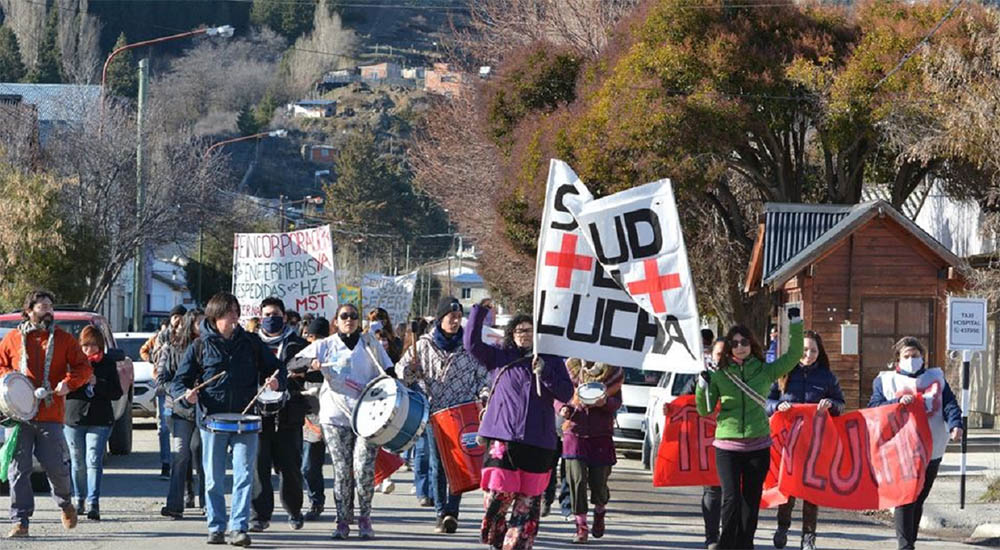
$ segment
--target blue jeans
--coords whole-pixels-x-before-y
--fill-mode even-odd
[[[226,513],[225,492],[226,460],[230,449],[232,453],[233,487],[232,494],[232,508],[228,523],[229,531],[246,532],[248,528],[252,494],[253,474],[255,467],[259,437],[258,433],[216,433],[201,428],[203,464],[207,500],[206,511],[209,532],[221,532],[226,530]]]
[[[411,466],[414,474],[414,483],[416,491],[416,497],[419,499],[429,498],[434,500],[434,492],[432,488],[430,475],[429,454],[430,427],[428,426],[425,430],[424,434],[419,438],[411,448],[413,451],[413,458]]]
[[[111,426],[64,426],[63,431],[69,450],[71,462],[71,479],[74,497],[77,502],[86,497],[88,505],[92,508],[99,505],[101,479],[103,474],[103,459],[108,440],[111,432]]]
[[[313,443],[304,440],[303,445],[303,453],[301,470],[307,491],[310,505],[321,508],[325,506],[324,482],[322,470],[326,453],[325,444],[321,441]]]
[[[171,411],[165,407],[165,395],[159,395],[156,397],[158,416],[159,457],[161,465],[170,465],[172,461],[171,454],[169,422]]]
[[[451,494],[449,490],[447,480],[433,430],[428,426],[425,433],[429,436],[427,441],[430,470],[430,485],[434,493],[434,506],[438,517],[452,516],[457,518],[461,500],[461,494]]]

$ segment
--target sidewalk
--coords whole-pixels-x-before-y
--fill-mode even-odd
[[[921,529],[947,529],[960,532],[965,537],[984,542],[994,539],[1000,543],[1000,503],[984,503],[979,500],[985,492],[990,481],[1000,476],[1000,431],[973,428],[969,430],[968,444],[965,507],[960,509],[960,477],[961,443],[950,443],[943,459],[939,474],[924,508]]]

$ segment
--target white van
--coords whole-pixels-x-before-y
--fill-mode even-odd
[[[650,390],[655,387],[662,373],[655,371],[646,371],[636,368],[624,367],[624,383],[622,387],[622,394],[623,404],[616,415],[614,430],[614,442],[617,449],[627,449],[638,450],[642,448],[645,437],[644,420],[649,399]]]
[[[656,386],[650,389],[647,408],[644,421],[645,427],[642,448],[642,463],[645,469],[651,469],[658,449],[665,422],[665,416],[663,410],[664,404],[669,403],[682,394],[686,385],[697,375],[686,373],[663,372]]]

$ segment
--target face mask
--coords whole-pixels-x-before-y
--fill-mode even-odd
[[[104,352],[102,351],[97,353],[86,356],[91,363],[98,363],[102,360],[104,356]]]
[[[923,357],[912,357],[899,360],[899,370],[904,373],[909,374],[914,374],[920,371],[923,366]]]
[[[283,317],[277,316],[269,316],[263,318],[261,321],[261,327],[267,334],[278,334],[284,329],[284,321]]]

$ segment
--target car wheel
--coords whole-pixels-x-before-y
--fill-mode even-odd
[[[648,431],[643,440],[642,455],[642,465],[645,470],[650,470],[652,461],[651,460],[651,444],[649,440],[649,434]]]
[[[109,440],[109,452],[113,455],[129,455],[132,449],[132,433],[133,429],[132,422],[133,417],[132,404],[132,396],[130,392],[128,403],[123,413],[120,418],[115,421]]]

